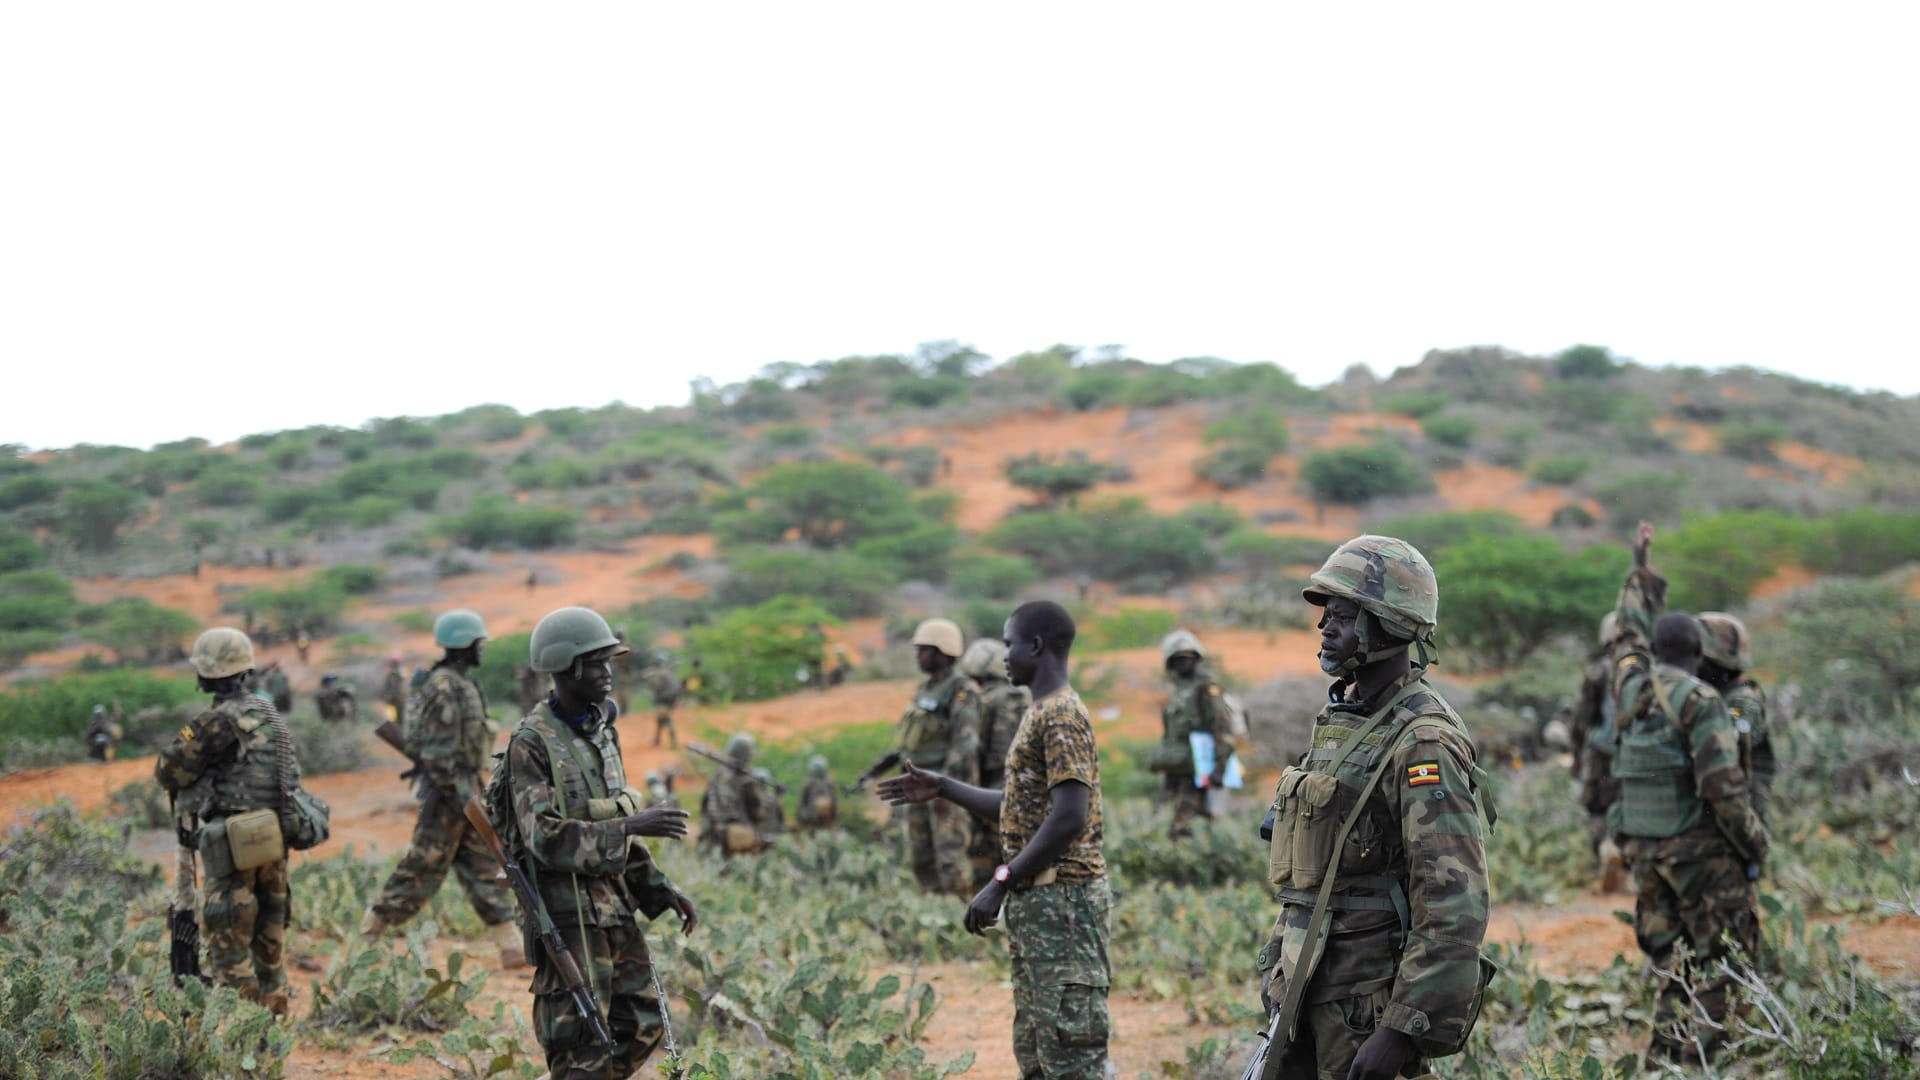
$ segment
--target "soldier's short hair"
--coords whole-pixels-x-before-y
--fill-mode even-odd
[[[1077,632],[1075,620],[1063,606],[1053,601],[1038,600],[1021,604],[1011,615],[1008,622],[1020,632],[1021,637],[1030,636],[1040,637],[1047,651],[1064,657],[1070,650]]]

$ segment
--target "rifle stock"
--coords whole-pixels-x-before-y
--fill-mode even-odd
[[[524,915],[536,924],[538,939],[549,957],[557,966],[577,1007],[587,1022],[599,1045],[609,1047],[614,1045],[602,1011],[593,996],[591,986],[549,916],[531,879],[518,861],[511,858],[479,799],[470,797],[464,804],[465,817],[502,865],[513,888]]]
[[[411,768],[401,774],[401,779],[411,779],[424,773],[424,767],[418,758],[407,750],[401,729],[395,721],[389,719],[376,726],[372,731],[375,735],[405,757],[411,763]]]
[[[904,756],[901,750],[895,750],[883,755],[862,772],[846,789],[842,793],[849,796],[862,792],[873,778],[886,771],[899,765]]]

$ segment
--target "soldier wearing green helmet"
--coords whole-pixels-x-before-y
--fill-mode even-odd
[[[717,769],[703,794],[700,809],[701,840],[725,855],[749,854],[762,850],[768,837],[759,829],[766,816],[765,803],[775,797],[770,784],[764,789],[754,776],[752,763],[756,745],[752,735],[741,731],[730,737],[725,746],[726,760],[735,767]]]
[[[838,817],[838,793],[829,774],[829,763],[825,757],[815,754],[808,761],[808,778],[801,790],[796,812],[796,823],[808,833],[836,828]]]
[[[648,795],[629,785],[614,728],[620,710],[612,699],[614,661],[625,649],[601,615],[585,607],[565,607],[544,616],[530,635],[529,667],[551,677],[552,690],[515,728],[486,795],[490,815],[511,855],[528,871],[543,906],[586,976],[605,1013],[614,1044],[598,1046],[554,959],[539,949],[533,981],[535,1034],[545,1051],[551,1075],[575,1080],[632,1076],[664,1037],[665,1004],[659,999],[642,923],[673,910],[689,934],[698,922],[695,906],[659,869],[642,837],[680,838],[686,834],[688,814],[677,806],[649,807]],[[523,931],[531,938],[538,926],[534,914],[522,911]]]
[[[1321,609],[1319,664],[1335,681],[1314,726],[1309,750],[1281,775],[1270,814],[1270,877],[1283,905],[1260,959],[1264,1001],[1273,1017],[1262,1075],[1374,1080],[1421,1073],[1420,1060],[1459,1051],[1477,1018],[1488,969],[1479,953],[1489,914],[1483,804],[1474,747],[1464,723],[1426,679],[1437,616],[1437,586],[1431,566],[1414,547],[1396,538],[1367,535],[1343,543],[1312,577],[1303,597]]]
[[[404,746],[419,768],[422,802],[409,848],[364,916],[359,930],[364,939],[373,940],[413,917],[435,895],[451,869],[455,874],[500,952],[502,967],[523,967],[526,959],[509,890],[501,881],[501,864],[463,815],[464,802],[481,792],[494,738],[485,695],[471,674],[482,662],[483,646],[489,635],[481,617],[471,610],[455,609],[438,616],[434,625],[434,642],[445,651],[406,706],[401,719]]]

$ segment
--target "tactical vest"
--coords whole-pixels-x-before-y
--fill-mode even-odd
[[[1190,735],[1194,730],[1202,730],[1203,705],[1201,698],[1214,683],[1203,674],[1188,680],[1175,681],[1172,693],[1163,709],[1163,739],[1150,760],[1150,766],[1157,770],[1177,774],[1189,774],[1193,771]]]
[[[1004,777],[1006,757],[1023,715],[1031,700],[1027,688],[1015,686],[1008,681],[995,679],[981,684],[981,707],[982,719],[988,730],[982,732],[982,749],[981,776],[983,787],[999,788]]]
[[[553,716],[549,702],[542,702],[518,726],[513,738],[533,737],[541,742],[549,762],[550,782],[561,816],[573,820],[604,821],[638,812],[645,804],[644,797],[627,787],[623,764],[612,732],[617,713],[611,702],[605,703],[610,714],[591,739],[577,734],[571,726]],[[626,907],[625,902],[595,895],[610,890],[623,894],[624,886],[616,879],[584,877],[544,870],[531,857],[527,861],[550,917],[559,925],[591,923],[610,906]],[[505,768],[498,768],[488,793],[490,818],[495,815],[498,798],[493,787],[512,784]],[[524,838],[519,836],[516,823],[509,843],[525,854]]]
[[[900,748],[917,767],[939,769],[944,765],[951,741],[951,709],[955,697],[966,682],[956,674],[950,673],[940,684],[922,687],[901,720]]]
[[[1619,820],[1612,822],[1624,836],[1647,838],[1669,838],[1691,830],[1707,819],[1707,808],[1697,793],[1688,738],[1677,720],[1699,681],[1679,673],[1665,678],[1650,671],[1652,707],[1621,730],[1612,773],[1622,786],[1616,805]]]
[[[283,800],[277,772],[278,764],[269,717],[274,712],[271,705],[249,695],[216,703],[213,710],[228,718],[239,738],[235,759],[223,768],[209,771],[204,781],[210,795],[204,817],[219,819],[242,811],[278,808]]]

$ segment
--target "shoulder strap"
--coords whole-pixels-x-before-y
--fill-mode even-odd
[[[1415,679],[1403,688],[1381,708],[1372,715],[1365,726],[1356,730],[1341,746],[1336,755],[1329,763],[1325,770],[1328,774],[1336,773],[1346,760],[1364,741],[1371,734],[1385,722],[1395,708],[1424,687],[1424,680]]]

